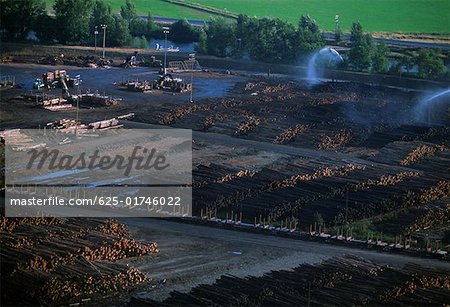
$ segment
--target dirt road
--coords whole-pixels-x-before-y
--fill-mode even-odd
[[[131,262],[145,272],[154,280],[144,288],[137,291],[139,296],[160,300],[164,299],[170,292],[175,290],[185,292],[197,284],[211,283],[222,275],[227,274],[243,277],[248,275],[259,276],[272,270],[290,269],[304,263],[313,264],[332,257],[341,256],[350,254],[393,266],[402,266],[408,263],[414,263],[429,267],[450,269],[450,263],[430,259],[416,258],[399,255],[385,254],[367,250],[358,250],[339,246],[327,245],[311,242],[300,241],[258,234],[239,232],[180,223],[170,221],[144,218],[131,218],[120,220],[127,224],[131,232],[137,239],[146,240],[157,240],[161,253]]]

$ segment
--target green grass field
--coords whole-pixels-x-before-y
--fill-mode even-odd
[[[334,30],[334,18],[337,13],[340,17],[341,27],[345,30],[349,30],[353,21],[359,20],[366,31],[434,33],[450,33],[450,0],[244,0],[191,0],[202,5],[210,6],[238,13],[244,13],[250,16],[264,17],[265,16],[278,17],[296,24],[301,14],[309,14],[317,20],[321,28],[328,30]]]
[[[309,14],[318,21],[321,28],[325,30],[334,30],[334,18],[336,14],[340,14],[340,23],[343,30],[348,31],[353,21],[359,20],[366,31],[377,32],[433,33],[450,33],[450,0],[189,0],[189,1],[216,8],[223,9],[236,13],[242,13],[252,16],[262,17],[267,16],[280,18],[296,24],[301,14]],[[155,16],[208,20],[211,14],[158,0],[134,0],[138,13],[144,15],[149,11]],[[118,11],[126,0],[103,0],[110,3],[114,10]],[[50,7],[54,0],[46,0]]]
[[[213,15],[205,12],[173,4],[168,3],[161,0],[134,0],[137,11],[139,15],[146,15],[149,11],[153,16],[157,16],[173,18],[182,18],[200,20],[209,20]],[[120,7],[124,5],[125,0],[103,0],[111,5],[113,11],[118,12],[120,11]],[[52,11],[55,0],[45,0],[47,8],[47,10]]]

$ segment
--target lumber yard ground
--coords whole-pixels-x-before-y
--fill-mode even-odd
[[[392,87],[354,82],[325,82],[311,87],[298,75],[271,75],[268,79],[266,66],[253,62],[254,70],[261,69],[259,73],[238,70],[229,62],[217,60],[216,66],[208,64],[209,72],[195,72],[193,104],[189,102],[189,92],[177,93],[154,91],[147,93],[127,91],[114,84],[126,80],[152,80],[157,78],[157,68],[95,68],[36,64],[40,59],[60,61],[58,51],[43,48],[42,53],[16,55],[22,63],[5,63],[0,66],[1,75],[13,75],[19,88],[1,88],[0,105],[3,129],[36,128],[49,122],[76,117],[74,109],[52,112],[20,98],[21,94],[32,92],[32,82],[48,70],[65,69],[72,77],[78,74],[82,77],[81,91],[91,90],[122,98],[116,105],[81,108],[79,114],[82,124],[133,113],[136,118],[122,123],[129,127],[171,127],[193,129],[193,214],[213,216],[222,219],[233,216],[247,224],[295,225],[299,231],[347,235],[349,230],[354,238],[374,240],[420,248],[435,256],[436,250],[448,252],[449,208],[449,116],[446,104],[433,115],[428,123],[416,122],[414,110],[417,104],[434,92],[445,89],[445,83],[404,80]],[[11,304],[70,304],[93,305],[158,304],[179,305],[182,301],[193,304],[255,305],[330,304],[332,298],[370,305],[407,303],[437,305],[449,296],[448,278],[450,267],[448,261],[325,244],[154,219],[122,219],[117,222],[94,219],[46,219],[15,220],[3,218],[1,222],[2,285],[7,281],[10,286],[2,289],[2,299]],[[28,295],[17,296],[17,290],[29,283]],[[64,58],[80,56],[79,51],[67,50]],[[358,285],[365,283],[376,290],[376,294]],[[45,94],[61,95],[61,89],[53,89]],[[232,274],[233,278],[214,281],[225,274]],[[190,74],[179,73],[179,77],[189,81]],[[377,84],[387,85],[391,80],[382,78]],[[289,286],[289,279],[300,286],[295,289]],[[355,295],[350,295],[355,287],[362,289]],[[343,228],[345,221],[350,221],[351,228]],[[214,63],[215,59],[205,59],[206,63]],[[120,63],[120,53],[114,61]]]

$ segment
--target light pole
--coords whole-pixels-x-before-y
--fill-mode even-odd
[[[97,47],[97,37],[99,33],[97,29],[98,27],[99,26],[95,26],[94,34],[95,40],[95,53],[96,55]]]
[[[191,104],[193,101],[193,83],[194,73],[195,57],[195,53],[190,53],[189,55],[189,59],[192,63],[191,78],[191,82],[190,99]]]
[[[77,136],[77,132],[79,116],[79,108],[80,94],[80,90],[79,88],[81,80],[80,75],[76,75],[75,78],[77,82],[77,99],[76,116],[76,121],[75,132],[75,136]]]
[[[238,43],[238,46],[239,56],[241,56],[242,48],[242,39],[240,38],[237,39]]]
[[[103,58],[105,58],[105,45],[106,35],[106,31],[107,25],[102,25],[104,24],[100,25],[103,30]]]
[[[335,39],[336,41],[340,41],[341,39],[341,33],[339,23],[339,15],[335,15]]]
[[[164,52],[164,68],[163,73],[165,76],[166,72],[166,66],[167,50],[167,37],[170,32],[169,31],[169,27],[163,27],[163,32],[165,35]]]

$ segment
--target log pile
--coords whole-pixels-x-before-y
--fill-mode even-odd
[[[26,303],[31,304],[39,302],[49,305],[56,305],[73,303],[80,299],[99,294],[103,295],[115,291],[125,289],[143,282],[147,279],[145,274],[134,268],[117,262],[125,258],[143,256],[159,252],[156,243],[139,242],[131,237],[125,225],[113,220],[68,218],[64,219],[48,218],[9,218],[1,217],[0,222],[1,245],[0,256],[2,271],[1,280],[3,284],[8,284],[4,292],[3,298],[6,303]],[[26,283],[28,292],[18,296]]]
[[[433,154],[411,164],[399,163],[426,140],[426,146],[433,147],[444,144],[448,149],[449,127],[429,127],[398,123],[397,111],[402,112],[408,107],[412,96],[397,90],[356,84],[325,83],[311,89],[298,84],[277,80],[256,79],[249,82],[238,83],[230,92],[234,95],[216,99],[204,99],[198,106],[166,104],[159,112],[166,118],[163,122],[194,130],[206,130],[213,126],[217,132],[262,142],[283,143],[304,148],[328,148],[374,162],[365,163],[366,168],[340,173],[336,170],[350,162],[333,158],[330,152],[320,153],[325,158],[306,158],[304,163],[292,162],[291,155],[256,167],[259,171],[252,176],[234,177],[228,181],[219,179],[247,168],[243,161],[249,160],[246,156],[233,158],[234,167],[211,165],[209,160],[194,172],[194,212],[199,214],[201,209],[218,209],[219,214],[239,208],[246,222],[252,223],[255,217],[284,219],[293,215],[300,220],[299,228],[308,226],[317,210],[327,223],[333,223],[336,218],[342,220],[348,195],[349,218],[388,216],[397,213],[398,208],[413,208],[415,204],[427,205],[417,198],[439,181],[448,179],[447,169],[442,165],[447,165],[450,160],[450,152],[438,150]],[[248,118],[257,118],[261,121],[257,127],[247,127]],[[412,220],[406,220],[400,227],[407,227]],[[238,125],[243,131],[236,134]],[[321,169],[332,173],[322,174]],[[291,151],[287,148],[279,151]]]
[[[177,108],[166,115],[161,119],[160,123],[166,125],[171,125],[175,123],[175,122],[192,113],[201,110],[205,110],[205,108],[206,107],[195,104],[193,105],[189,105],[191,106]]]
[[[236,173],[228,174],[222,177],[217,180],[218,183],[224,183],[232,180],[238,177],[253,177],[256,173],[256,171],[254,170],[241,170]]]
[[[106,264],[100,264],[94,265],[88,262],[84,267],[85,270],[92,272],[87,274],[79,272],[79,268],[71,267],[66,267],[58,272],[58,276],[70,275],[69,279],[54,277],[45,283],[41,290],[37,293],[42,301],[57,304],[72,302],[93,294],[98,295],[105,295],[128,289],[140,284],[148,280],[147,276],[136,268],[123,265],[114,265],[113,267]]]
[[[290,87],[291,83],[282,83],[271,86],[269,85],[265,87],[262,91],[263,93],[267,94],[272,93],[276,93],[282,91],[286,91],[291,88]]]
[[[236,135],[245,135],[252,130],[259,126],[261,122],[261,119],[255,116],[249,116],[247,119],[247,121],[238,125],[235,132]]]
[[[281,144],[290,141],[300,134],[301,134],[305,132],[309,129],[308,125],[299,124],[295,126],[285,129],[281,134],[277,135],[273,142]]]
[[[425,204],[433,201],[439,199],[449,198],[450,196],[450,181],[444,180],[443,181],[439,181],[436,185],[431,187],[431,188],[425,190],[420,194],[419,199],[418,198],[420,204]]]
[[[336,216],[336,220],[341,224],[345,221],[345,216],[348,216],[348,221],[355,221],[367,217],[379,215],[384,213],[397,211],[406,208],[419,208],[435,201],[444,200],[450,198],[450,182],[446,181],[441,181],[427,189],[422,189],[418,191],[411,191],[411,190],[404,194],[395,194],[377,203],[371,202],[354,208],[350,207],[348,211],[344,209]],[[400,182],[390,181],[394,184],[398,184]]]
[[[348,131],[344,130],[340,130],[339,132],[331,136],[327,135],[324,136],[322,141],[318,146],[319,149],[332,149],[342,147],[352,141],[352,134]]]
[[[62,56],[49,56],[41,58],[38,62],[39,64],[50,65],[63,65],[83,67],[111,66],[113,62],[110,60],[106,60],[102,58],[93,56],[66,56],[60,55]]]
[[[77,123],[75,119],[70,119],[62,118],[64,119],[56,120],[57,121],[47,123],[47,127],[53,129],[58,129],[62,130],[66,129],[70,129],[73,128],[74,130],[76,125],[77,127]],[[83,129],[87,129],[88,126],[83,124],[83,125],[78,124],[78,128]]]
[[[405,157],[400,163],[402,165],[409,165],[413,164],[422,159],[426,157],[433,156],[436,152],[440,151],[444,151],[448,149],[443,145],[427,146],[429,145],[421,145],[416,148]]]
[[[131,306],[151,305],[156,306],[174,306],[185,305],[208,306],[310,306],[349,305],[356,306],[367,305],[371,306],[388,305],[445,305],[448,301],[450,286],[448,279],[450,271],[446,270],[431,269],[415,265],[408,265],[404,267],[391,267],[350,256],[343,258],[333,258],[316,265],[305,264],[288,271],[273,271],[260,277],[250,277],[241,278],[225,274],[212,285],[200,285],[194,288],[189,293],[172,292],[169,298],[161,302],[146,300],[135,298],[130,302]]]
[[[217,121],[221,121],[225,120],[228,116],[227,114],[215,114],[211,116],[208,116],[203,122],[203,130],[206,130],[213,126]]]
[[[263,191],[273,191],[277,189],[281,189],[287,187],[293,187],[302,181],[306,181],[315,180],[323,177],[342,176],[347,174],[348,172],[356,170],[361,170],[365,169],[365,165],[358,165],[349,163],[348,165],[342,166],[332,167],[328,167],[318,170],[311,174],[294,175],[284,179],[281,181],[275,181],[270,183]]]
[[[404,234],[412,234],[418,231],[447,224],[450,222],[450,204],[443,204],[442,206],[431,204],[424,208],[424,212],[420,212],[420,214],[415,214],[414,220],[400,231]]]
[[[334,203],[334,208],[339,201],[343,206],[341,212],[336,212],[334,218],[329,220],[333,220],[339,223],[343,223],[346,216],[350,222],[362,218],[368,217],[393,211],[398,209],[398,198],[404,197],[399,194],[393,198],[383,199],[384,194],[391,195],[388,189],[369,191],[375,194],[374,199],[382,200],[378,203],[373,203],[373,200],[369,202],[365,200],[368,195],[367,191],[373,187],[383,187],[392,186],[396,188],[406,180],[418,176],[417,172],[402,172],[392,175],[382,175],[378,180],[369,179],[360,183],[356,183],[333,187],[319,193],[312,193],[300,195],[292,200],[279,203],[279,205],[271,209],[269,216],[272,220],[279,218],[284,218],[297,213],[307,206],[312,206],[320,203],[325,209],[327,204],[326,200],[330,200],[330,203]],[[348,211],[344,203],[346,195],[351,191],[355,200],[354,192],[360,192],[363,200],[362,204],[357,204],[357,202],[353,202]],[[405,201],[403,202],[405,207],[410,206],[411,201],[407,192]],[[327,209],[327,215],[332,213]],[[298,213],[304,218],[304,214]]]

